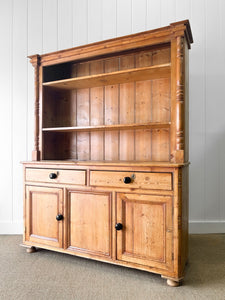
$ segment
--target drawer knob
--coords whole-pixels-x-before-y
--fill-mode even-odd
[[[63,215],[62,214],[58,214],[56,217],[56,220],[59,221],[63,219]]]
[[[55,173],[50,173],[49,176],[50,179],[56,179],[57,178],[57,174]]]
[[[131,183],[132,180],[131,177],[124,177],[123,181],[124,181],[125,184],[127,184]]]
[[[115,228],[117,231],[122,230],[123,226],[121,223],[117,223],[115,226]]]

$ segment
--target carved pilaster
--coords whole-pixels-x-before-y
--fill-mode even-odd
[[[177,68],[176,77],[177,86],[176,93],[176,110],[177,114],[176,125],[176,150],[184,150],[184,74],[183,70],[184,54],[184,41],[182,37],[177,37],[177,53],[176,57],[177,61],[176,64]]]
[[[34,148],[32,152],[32,160],[36,161],[40,160],[39,138],[39,111],[40,107],[39,96],[39,72],[40,60],[40,56],[38,55],[34,55],[30,57],[28,57],[32,60],[30,61],[34,68],[35,88],[35,94],[34,113],[34,122],[35,120],[34,127]]]

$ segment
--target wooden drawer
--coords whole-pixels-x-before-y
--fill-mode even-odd
[[[91,171],[90,178],[90,185],[97,186],[108,186],[112,187],[131,188],[149,189],[164,190],[172,190],[172,173],[160,173],[138,172],[123,172],[117,171],[119,172],[101,171]],[[132,178],[130,183],[124,183],[124,178],[128,178]]]
[[[26,181],[44,182],[51,183],[59,183],[68,184],[85,185],[86,183],[86,171],[80,170],[71,170],[51,169],[38,169],[26,168]],[[57,177],[55,178],[49,178],[51,177]]]

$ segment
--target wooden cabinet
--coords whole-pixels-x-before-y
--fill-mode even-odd
[[[39,247],[157,273],[168,279],[168,284],[177,286],[184,276],[184,270],[188,254],[188,167],[189,163],[188,142],[188,51],[193,40],[188,20],[170,24],[166,27],[52,53],[29,56],[35,72],[35,116],[34,149],[32,153],[32,161],[23,163],[25,192],[24,199],[24,234],[23,245],[33,250]]]

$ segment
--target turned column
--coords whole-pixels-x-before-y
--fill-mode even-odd
[[[172,72],[172,76],[171,89],[172,90],[171,97],[171,104],[173,107],[172,111],[173,115],[171,118],[173,121],[171,128],[171,161],[179,163],[184,161],[184,146],[185,142],[184,137],[184,103],[185,99],[184,80],[184,37],[180,36],[176,36],[172,41],[171,49],[172,53],[171,54],[171,59],[173,60],[171,74]]]
[[[40,111],[39,113],[40,108],[39,95],[39,76],[40,60],[40,56],[38,55],[34,55],[29,57],[31,61],[30,61],[34,68],[34,72],[35,88],[35,94],[34,113],[34,148],[32,152],[32,159],[33,161],[37,161],[40,160],[39,138],[39,117]]]

